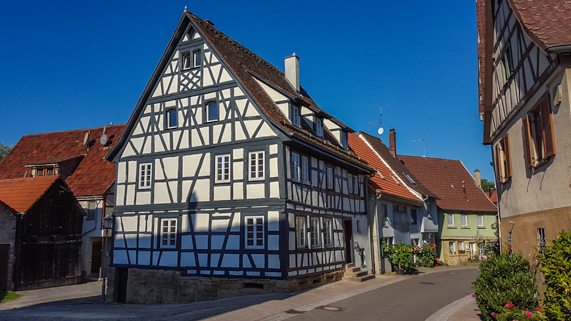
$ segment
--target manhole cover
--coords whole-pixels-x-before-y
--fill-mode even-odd
[[[338,307],[332,306],[320,306],[315,309],[320,309],[328,311],[339,312],[345,311],[347,309],[345,308]]]

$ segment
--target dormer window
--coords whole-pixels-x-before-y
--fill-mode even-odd
[[[299,107],[297,106],[292,105],[291,108],[291,115],[290,119],[293,125],[296,126],[300,127],[301,126],[300,115]]]
[[[344,149],[348,149],[348,133],[344,131],[342,131],[341,134],[341,142],[342,146]]]
[[[323,125],[323,119],[318,117],[315,117],[315,132],[318,137],[323,138],[324,134]]]

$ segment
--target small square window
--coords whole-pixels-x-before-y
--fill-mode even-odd
[[[206,105],[206,120],[207,122],[218,121],[219,119],[219,109],[217,103],[213,102],[211,102]]]
[[[450,254],[456,254],[455,247],[455,243],[453,242],[449,242],[449,248]]]
[[[301,170],[302,182],[305,184],[309,184],[310,182],[309,160],[308,157],[302,156],[301,161]]]
[[[97,202],[93,201],[89,201],[88,204],[87,216],[86,219],[89,220],[93,220],[96,218],[97,206]]]
[[[327,180],[327,189],[333,190],[334,188],[334,172],[333,167],[327,166],[326,170]]]
[[[197,50],[193,51],[193,59],[194,67],[198,67],[201,66],[202,62],[201,50]]]
[[[54,169],[52,168],[48,169],[47,170],[47,175],[50,176],[54,175]]]
[[[324,219],[323,221],[325,233],[324,236],[324,240],[325,246],[332,246],[333,244],[333,229],[332,220],[330,219]]]
[[[138,185],[139,189],[150,189],[151,185],[151,181],[152,163],[142,163],[144,164],[139,164],[139,183]]]
[[[296,216],[295,227],[296,240],[296,244],[298,248],[302,248],[306,247],[306,234],[305,217],[300,216]]]
[[[468,219],[466,214],[461,214],[461,221],[462,227],[468,227]]]
[[[454,227],[455,225],[454,219],[454,215],[452,214],[447,214],[447,225],[450,227]]]
[[[230,182],[230,155],[219,155],[221,156],[216,156],[216,169],[215,182],[218,183],[223,183]]]
[[[182,70],[187,70],[191,68],[192,68],[192,64],[190,54],[190,52],[183,52],[182,55]]]
[[[166,121],[167,127],[168,129],[177,128],[178,124],[177,119],[177,111],[175,108],[171,108],[166,110]]]
[[[411,241],[411,245],[414,246],[418,246],[419,244],[419,238],[412,238]]]
[[[319,227],[319,218],[311,218],[311,242],[312,248],[316,248],[320,246],[320,241],[321,235]]]
[[[416,209],[411,209],[411,225],[416,225],[418,224],[418,220],[417,213]]]
[[[323,138],[324,134],[323,121],[323,119],[318,117],[315,117],[315,132],[318,137]]]
[[[482,215],[477,215],[477,221],[478,227],[484,227],[484,216]]]
[[[341,134],[341,142],[342,146],[344,149],[348,149],[348,133],[344,131],[342,131]]]

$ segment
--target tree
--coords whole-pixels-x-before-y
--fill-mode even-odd
[[[7,155],[12,148],[14,146],[9,146],[2,143],[0,143],[0,162]]]
[[[495,188],[495,183],[486,179],[482,179],[481,182],[481,187],[484,192],[489,192],[490,188]]]

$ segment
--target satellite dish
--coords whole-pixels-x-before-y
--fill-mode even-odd
[[[384,129],[382,127],[378,129],[378,134],[381,135],[384,133]]]
[[[106,134],[104,132],[100,138],[100,141],[101,145],[105,146],[107,144],[108,138]]]
[[[89,135],[89,131],[87,132],[86,133],[84,137],[83,144],[84,145],[86,145],[88,140]]]

